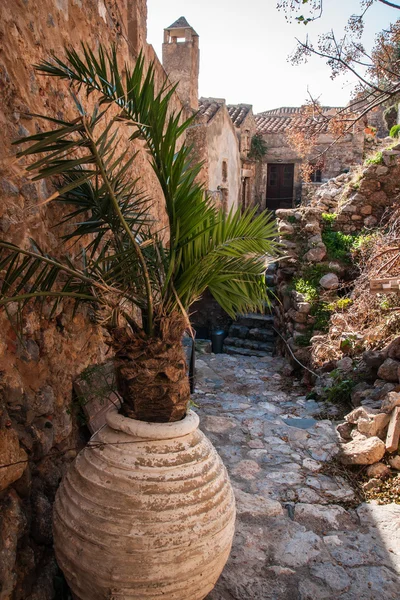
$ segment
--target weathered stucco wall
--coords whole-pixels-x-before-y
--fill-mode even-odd
[[[228,112],[224,104],[208,124],[207,131],[208,171],[208,184],[210,192],[216,192],[218,187],[222,190],[227,189],[227,206],[228,210],[232,207],[237,207],[238,205],[240,182],[240,171],[241,167],[237,136]],[[227,176],[224,176],[223,164],[225,161],[227,168]]]
[[[19,340],[3,314],[0,319],[0,362],[1,384],[0,415],[0,464],[29,460],[0,471],[0,600],[49,600],[55,597],[53,578],[56,569],[52,552],[51,505],[59,480],[80,444],[79,424],[70,409],[73,379],[90,364],[103,361],[106,350],[100,329],[92,323],[90,312],[81,308],[73,319],[67,304],[59,307],[55,320],[50,320],[48,310],[28,310],[24,320],[23,339]],[[0,4],[0,94],[2,98],[0,109],[0,237],[28,247],[32,236],[45,251],[59,255],[63,252],[55,225],[61,218],[60,206],[39,205],[49,195],[50,187],[44,183],[33,183],[27,178],[23,165],[13,159],[16,150],[11,141],[37,132],[43,123],[28,113],[41,113],[54,117],[69,119],[75,115],[67,84],[39,75],[31,65],[49,57],[52,51],[62,57],[64,44],[78,48],[82,40],[95,50],[99,40],[105,45],[116,43],[121,61],[132,64],[133,56],[143,47],[147,60],[156,60],[157,80],[166,76],[151,47],[146,45],[146,0],[3,0]],[[140,151],[131,176],[139,176],[152,197],[154,215],[163,221],[162,196],[144,152]],[[179,99],[174,97],[174,107],[180,107]]]

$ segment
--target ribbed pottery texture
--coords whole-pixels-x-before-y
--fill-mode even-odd
[[[180,423],[150,424],[132,420],[113,412],[108,415],[108,425],[95,435],[88,446],[78,455],[58,490],[54,510],[54,536],[56,557],[76,600],[203,600],[213,588],[228,558],[234,532],[235,508],[233,492],[224,466],[213,446],[198,428],[199,418],[191,411]]]

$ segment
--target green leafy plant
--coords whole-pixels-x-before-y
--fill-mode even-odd
[[[352,246],[352,251],[364,251],[372,246],[373,242],[376,240],[377,233],[361,233],[355,236],[354,235],[354,240]]]
[[[400,135],[400,125],[394,125],[390,130],[389,134],[390,136],[391,137],[397,139]]]
[[[334,302],[328,304],[328,309],[333,312],[340,311],[344,311],[348,308],[353,304],[353,300],[349,298],[340,298]]]
[[[322,238],[327,250],[328,258],[340,260],[347,263],[351,263],[351,252],[354,241],[354,236],[338,231],[327,230],[322,233]]]
[[[333,382],[332,386],[328,386],[324,388],[325,399],[329,402],[341,405],[351,405],[351,394],[356,384],[355,380],[348,376],[344,376],[339,370],[335,369],[328,375],[332,378]]]
[[[267,154],[268,148],[266,143],[261,134],[256,133],[251,140],[250,150],[248,156],[251,160],[252,159],[259,161]]]
[[[368,165],[378,165],[383,163],[383,156],[382,151],[378,151],[375,155],[365,160],[365,164]]]
[[[314,305],[309,313],[314,317],[314,329],[320,331],[324,333],[328,330],[329,326],[329,321],[332,313],[327,302],[321,301]]]
[[[66,211],[60,222],[68,228],[62,242],[80,242],[80,252],[74,244],[75,255],[60,259],[50,255],[33,240],[29,248],[15,246],[6,240],[0,240],[0,270],[4,273],[0,298],[0,307],[15,302],[21,311],[30,303],[48,303],[54,311],[62,300],[71,300],[76,306],[87,302],[95,307],[99,321],[110,333],[109,343],[114,350],[117,385],[124,402],[124,412],[144,421],[178,421],[185,415],[190,395],[184,354],[181,341],[184,330],[189,327],[188,310],[207,288],[232,318],[239,312],[262,309],[268,299],[265,282],[266,257],[276,253],[276,227],[266,212],[257,216],[254,210],[233,210],[226,214],[213,205],[196,179],[202,165],[193,164],[191,149],[181,138],[193,121],[171,107],[175,88],[166,81],[158,88],[154,64],[147,67],[141,54],[133,67],[119,67],[116,48],[106,51],[101,45],[96,54],[84,44],[80,53],[67,48],[65,60],[55,57],[35,67],[41,74],[65,81],[75,103],[75,116],[68,121],[43,116],[48,128],[16,142],[26,147],[17,155],[34,159],[27,169],[34,180],[57,180],[57,190],[47,201],[62,204]],[[148,160],[158,181],[168,226],[159,231],[151,213],[151,189],[144,189],[144,181],[132,177],[131,168],[139,156],[135,139],[146,151]]]
[[[296,337],[295,340],[295,344],[300,347],[309,347],[310,345],[310,341],[312,336],[312,332],[308,332],[304,334]]]
[[[318,291],[315,285],[311,283],[304,278],[300,277],[294,280],[293,284],[293,288],[299,293],[304,295],[305,301],[313,303],[318,297]]]
[[[322,221],[323,221],[325,225],[330,226],[334,225],[333,224],[337,219],[338,215],[335,213],[322,213],[321,215]]]
[[[304,295],[306,301],[313,304],[319,299],[319,281],[330,269],[325,265],[312,265],[303,269],[302,275],[294,278],[293,281],[292,286],[295,291]]]
[[[364,341],[360,335],[354,334],[347,334],[347,336],[341,339],[340,344],[340,348],[343,353],[349,355],[359,355],[365,348]]]

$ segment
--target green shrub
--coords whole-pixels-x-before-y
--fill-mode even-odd
[[[332,403],[338,404],[351,405],[351,393],[357,382],[349,376],[344,376],[339,370],[335,369],[329,375],[333,380],[333,385],[329,387],[324,388],[324,392],[326,400]]]
[[[329,310],[333,312],[346,310],[347,308],[353,304],[353,300],[349,298],[340,298],[335,302],[329,303],[328,306]]]
[[[320,331],[324,333],[328,331],[329,327],[329,323],[332,312],[329,307],[329,304],[325,302],[319,302],[313,306],[310,313],[315,318],[314,325],[313,324],[314,329]]]
[[[382,151],[379,151],[373,156],[367,159],[366,158],[365,164],[368,165],[375,164],[373,165],[378,165],[383,163],[383,155]]]
[[[251,138],[251,146],[248,155],[249,158],[259,161],[264,157],[267,152],[268,148],[266,143],[261,134],[257,133]]]
[[[340,260],[344,262],[351,262],[351,252],[354,241],[354,236],[338,231],[327,230],[322,233],[322,238],[327,250],[328,258]]]
[[[308,332],[295,338],[295,344],[300,347],[309,347],[310,345],[310,341],[312,336],[312,332]]]
[[[305,300],[313,304],[317,302],[319,295],[319,282],[322,276],[329,272],[329,268],[325,265],[312,265],[303,270],[302,276],[293,279],[293,289],[305,296]]]
[[[389,132],[390,137],[394,138],[398,138],[400,135],[400,125],[394,125],[390,130],[390,134]]]
[[[364,250],[368,248],[376,238],[376,234],[373,233],[371,234],[360,233],[354,237],[352,248],[353,251]]]
[[[332,225],[336,220],[338,216],[336,213],[322,213],[321,216],[323,222],[328,226],[332,226]]]
[[[299,293],[303,294],[306,302],[314,303],[318,298],[318,291],[316,285],[308,281],[304,277],[299,277],[294,280],[293,285],[294,289]]]

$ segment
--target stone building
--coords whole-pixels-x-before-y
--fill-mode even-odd
[[[194,128],[198,129],[197,135],[203,135],[205,142],[202,146],[202,154],[200,154],[200,147],[196,148],[198,159],[204,162],[207,172],[207,180],[206,184],[208,193],[215,203],[226,210],[237,208],[239,200],[241,169],[239,149],[239,144],[234,126],[230,117],[225,100],[213,98],[199,98],[199,114]]]
[[[261,209],[275,210],[281,208],[291,208],[295,202],[300,200],[302,191],[302,182],[300,168],[303,160],[289,144],[286,135],[288,128],[296,125],[296,120],[300,122],[301,107],[284,107],[266,111],[255,116],[257,131],[263,138],[267,146],[267,151],[260,166],[260,175],[257,181],[256,195]],[[311,178],[314,183],[318,184],[349,170],[351,167],[362,163],[364,150],[364,133],[362,129],[355,129],[333,145],[335,137],[328,132],[326,126],[321,128],[317,138],[315,149],[315,155],[322,155]],[[332,114],[338,109],[330,108],[323,109],[326,114]]]
[[[177,92],[182,102],[187,108],[195,110],[198,108],[198,83],[200,58],[199,41],[199,37],[195,30],[192,28],[184,17],[181,17],[169,27],[164,30],[164,42],[162,46],[162,60],[163,66],[170,79],[172,84],[177,84]]]
[[[241,168],[239,150],[239,140],[224,99],[214,98],[198,98],[199,59],[200,61],[199,36],[183,16],[164,30],[163,57],[163,66],[172,83],[177,83],[177,92],[186,108],[196,114],[195,120],[188,133],[188,138],[193,146],[193,159],[204,164],[200,177],[208,193],[217,205],[227,210],[238,206],[241,183]]]
[[[254,204],[256,192],[255,186],[256,168],[256,162],[249,157],[253,137],[256,133],[256,124],[251,104],[239,104],[237,105],[228,105],[229,114],[234,125],[239,143],[241,166],[241,171],[240,194],[239,203],[242,209],[249,208]]]

